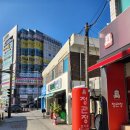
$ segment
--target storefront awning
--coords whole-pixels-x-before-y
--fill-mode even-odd
[[[47,95],[44,97],[48,98],[46,97],[51,97],[55,94],[53,93],[49,93],[51,94],[45,94]]]
[[[45,96],[42,95],[37,98],[43,98]]]
[[[130,56],[130,48],[129,48],[126,50],[118,53],[113,56],[109,57],[104,60],[97,63],[98,64],[93,65],[88,68],[88,72],[90,72],[94,70],[104,66],[108,64],[110,64],[120,59],[127,57],[129,54]]]

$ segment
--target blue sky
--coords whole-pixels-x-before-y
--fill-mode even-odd
[[[84,27],[86,22],[90,24],[94,21],[103,7],[104,4],[106,0],[0,0],[0,51],[0,55],[2,55],[2,39],[5,34],[13,27],[17,24],[19,28],[23,28],[28,29],[28,28],[32,29],[36,29],[60,41],[64,44],[72,33],[79,33],[82,28]],[[108,3],[101,17],[97,23],[92,29],[90,32],[90,36],[93,37],[98,37],[98,35],[101,29],[106,26],[106,24],[110,22],[109,5]]]

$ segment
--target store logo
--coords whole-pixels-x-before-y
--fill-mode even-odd
[[[82,95],[86,95],[86,90],[84,88],[82,91]]]
[[[119,90],[115,90],[114,93],[113,98],[116,99],[120,99],[120,94]]]
[[[105,49],[106,49],[113,45],[113,37],[112,33],[108,33],[105,37],[105,45],[104,43]]]

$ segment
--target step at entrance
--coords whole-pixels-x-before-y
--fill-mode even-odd
[[[121,125],[121,130],[130,130],[130,125],[123,125],[122,127]]]

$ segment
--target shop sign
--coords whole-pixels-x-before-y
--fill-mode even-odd
[[[110,47],[111,45],[112,47],[113,42],[113,38],[112,33],[108,33],[105,37],[105,44],[104,45],[106,49]]]
[[[53,83],[48,86],[48,91],[51,91],[59,89],[62,87],[62,82],[61,78],[57,80],[53,82]]]
[[[5,43],[3,50],[4,54],[5,54],[10,51],[12,52],[13,44],[13,39],[8,43],[7,44]]]
[[[28,97],[28,95],[20,95],[20,99],[21,98],[27,99]]]
[[[109,129],[112,130],[119,130],[121,127],[121,125],[127,123],[127,110],[126,93],[125,79],[124,68],[124,64],[122,63],[114,63],[106,67],[107,77],[107,94],[108,112],[108,121]]]
[[[27,101],[27,98],[20,98],[20,101]]]
[[[22,77],[29,77],[40,78],[41,76],[41,74],[39,73],[34,73],[36,72],[32,73],[34,72],[30,73],[20,73],[19,76]]]
[[[89,130],[89,126],[88,121],[89,123],[88,119],[89,121],[89,113],[88,109],[89,111],[88,105],[89,107],[88,101],[89,103],[88,99],[89,100],[87,96],[86,98],[86,93],[87,93],[85,89],[83,89],[82,92],[82,96],[80,97],[81,105],[81,119],[83,123],[81,126],[81,128],[86,128],[86,130]]]
[[[33,90],[33,94],[37,94],[38,92],[38,88],[34,87]]]
[[[112,102],[112,107],[115,108],[122,108],[123,106],[123,102],[120,101],[120,102],[118,101],[119,102],[115,101],[117,102]],[[116,99],[114,100],[119,99],[120,100],[121,96],[120,98],[120,92],[117,88],[115,91],[114,89],[113,95],[113,99]]]
[[[28,94],[32,94],[33,92],[33,88],[29,87],[26,88],[26,93]]]
[[[25,94],[26,92],[26,88],[24,87],[20,87],[19,90],[20,95],[21,94]]]
[[[43,83],[42,84],[42,79],[40,78],[17,78],[16,80],[16,84],[19,85],[42,85]]]

